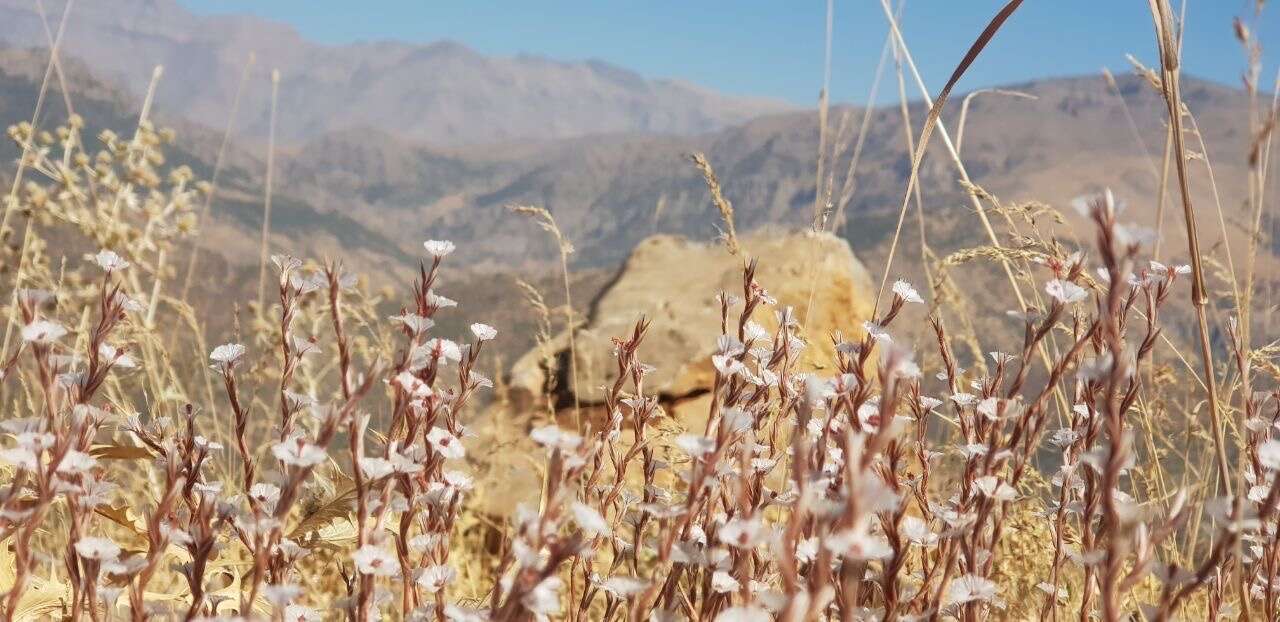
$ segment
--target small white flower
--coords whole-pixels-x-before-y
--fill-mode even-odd
[[[130,263],[113,251],[104,249],[100,251],[95,255],[91,256],[92,260],[102,269],[108,273],[123,270],[129,267]]]
[[[563,452],[574,451],[581,444],[582,438],[574,433],[565,431],[554,425],[547,425],[534,428],[529,435],[531,439],[549,450],[559,449]]]
[[[923,546],[933,546],[938,542],[939,536],[931,530],[925,521],[917,517],[908,515],[903,517],[901,525],[901,532],[912,543]]]
[[[1087,296],[1086,290],[1072,282],[1059,279],[1055,279],[1046,283],[1045,290],[1048,295],[1063,304],[1071,304],[1084,300]]]
[[[424,345],[427,351],[433,359],[443,359],[445,363],[452,361],[460,361],[462,356],[460,346],[456,343],[446,339],[434,338],[427,341]]]
[[[601,585],[603,589],[616,597],[627,598],[641,593],[649,587],[650,583],[641,579],[627,576],[615,575],[605,580]]]
[[[442,473],[442,477],[445,484],[453,489],[461,491],[470,491],[474,485],[473,479],[468,475],[462,472],[453,470],[449,470]]]
[[[210,355],[210,359],[214,362],[214,369],[228,369],[233,366],[242,358],[246,351],[245,345],[233,343],[228,343],[216,347]]]
[[[739,606],[725,609],[716,616],[714,622],[770,622],[774,619],[767,611],[758,607],[750,606]]]
[[[486,341],[493,340],[497,335],[496,329],[491,326],[481,323],[473,323],[470,327],[471,331],[478,341]]]
[[[454,569],[446,565],[434,565],[425,569],[419,576],[417,580],[418,585],[422,587],[427,594],[436,594],[452,583],[456,575]]]
[[[435,451],[439,453],[447,459],[456,459],[464,457],[466,452],[460,440],[446,429],[438,426],[432,429],[427,435],[427,439]]]
[[[557,614],[560,610],[560,600],[559,591],[563,584],[562,580],[555,576],[548,576],[521,598],[521,604],[532,613],[538,616],[544,617]]]
[[[398,574],[399,568],[395,556],[383,548],[370,544],[365,544],[353,553],[352,557],[359,573],[376,576],[394,576]]]
[[[713,573],[711,586],[714,592],[722,594],[737,591],[741,585],[739,581],[727,572],[722,570],[718,570]]]
[[[314,466],[324,461],[327,456],[325,450],[308,442],[300,435],[296,434],[272,446],[272,454],[283,463],[290,466],[307,467]]]
[[[1018,491],[1008,484],[1001,481],[995,476],[988,475],[978,478],[974,483],[982,494],[999,501],[1008,501],[1016,498]]]
[[[874,535],[861,528],[853,528],[830,535],[824,544],[829,550],[843,558],[850,560],[859,561],[883,559],[892,555],[893,551],[887,541],[881,536]]]
[[[0,450],[0,461],[10,464],[17,468],[30,471],[37,469],[39,465],[36,453],[29,449],[21,447]]]
[[[285,614],[285,620],[312,620],[319,618],[305,617],[290,617],[291,609],[294,607],[288,605],[302,595],[303,590],[296,585],[286,583],[284,584],[267,584],[262,587],[262,591],[265,598],[276,606],[287,606]],[[300,615],[305,612],[299,612]]]
[[[124,311],[132,313],[142,312],[147,307],[141,302],[121,292],[116,292],[112,302],[117,305]]]
[[[444,606],[444,619],[448,622],[490,622],[490,617],[487,609],[476,609],[464,607],[451,603]]]
[[[41,344],[47,344],[58,340],[67,333],[67,329],[61,325],[55,322],[47,320],[37,320],[23,327],[22,332],[22,337],[24,341]]]
[[[396,471],[390,460],[376,457],[361,457],[359,460],[359,465],[362,476],[369,480],[377,480],[390,475]]]
[[[323,619],[319,612],[309,607],[296,604],[289,604],[285,609],[283,618],[284,622],[319,622]]]
[[[750,517],[746,518],[736,518],[729,521],[719,529],[718,534],[719,540],[726,545],[737,548],[750,549],[761,543],[767,532],[758,517]]]
[[[415,456],[422,456],[423,452],[420,452],[416,446],[410,446],[401,452],[394,443],[391,449],[388,453],[389,460],[396,472],[403,473],[415,473],[420,471],[424,468],[415,458]]]
[[[952,581],[944,601],[949,607],[976,601],[990,601],[995,598],[998,590],[996,584],[988,579],[974,575],[968,574],[956,578]]]
[[[428,291],[426,295],[426,304],[431,307],[440,308],[451,308],[457,306],[457,302],[454,300],[438,294],[433,291]]]
[[[574,502],[571,506],[571,511],[573,515],[574,521],[583,531],[595,536],[608,536],[612,533],[608,523],[600,513],[589,505],[579,502]]]
[[[711,438],[703,436],[690,434],[685,434],[676,438],[676,444],[692,458],[700,458],[709,454],[715,450],[715,440]]]
[[[893,293],[903,299],[905,303],[923,304],[923,300],[915,288],[911,284],[904,280],[899,279],[893,284],[892,289]]]
[[[123,349],[104,342],[99,346],[99,355],[113,366],[122,369],[133,369],[137,367],[137,362]]]
[[[436,258],[442,258],[453,252],[457,248],[453,242],[444,240],[429,240],[424,243],[424,247],[428,254]]]
[[[1262,466],[1267,469],[1274,470],[1280,470],[1280,440],[1269,440],[1258,446],[1258,455]]]
[[[121,553],[121,547],[110,539],[99,537],[85,537],[76,542],[75,547],[77,554],[83,558],[98,561],[115,561]]]
[[[98,462],[96,458],[87,453],[74,450],[69,450],[63,457],[57,468],[57,473],[68,474],[74,474],[85,473],[97,466]]]
[[[867,334],[877,341],[883,343],[892,343],[892,336],[881,326],[875,322],[865,321],[863,327]]]
[[[432,328],[435,323],[432,319],[412,313],[405,313],[387,318],[399,323],[408,328],[410,332],[416,335],[424,333]]]
[[[269,483],[261,482],[253,485],[248,493],[250,497],[270,510],[273,510],[281,495],[281,491],[279,487]]]

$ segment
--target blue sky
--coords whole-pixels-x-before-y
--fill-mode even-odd
[[[614,0],[610,1],[382,0],[180,0],[196,13],[249,13],[291,24],[310,39],[332,44],[385,39],[419,42],[453,39],[487,54],[512,55],[525,53],[565,60],[599,59],[654,77],[682,79],[728,93],[778,98],[802,105],[814,104],[821,85],[826,4],[824,0]],[[961,90],[1057,75],[1096,73],[1104,66],[1118,73],[1128,70],[1125,52],[1153,64],[1155,56],[1148,3],[1142,0],[1028,0],[964,78]],[[904,34],[931,90],[937,91],[968,46],[1005,0],[910,0],[903,15]],[[1232,35],[1232,17],[1244,14],[1265,43],[1280,50],[1280,6],[1269,7],[1258,21],[1252,19],[1253,0],[1188,0],[1185,64],[1189,73],[1237,86],[1244,63],[1242,51]],[[836,101],[865,101],[885,35],[885,22],[878,0],[835,0],[832,93]],[[1269,91],[1280,55],[1267,51],[1262,82]],[[880,101],[896,98],[896,85],[885,83]]]

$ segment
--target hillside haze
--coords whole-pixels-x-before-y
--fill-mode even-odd
[[[691,134],[716,130],[788,106],[778,101],[725,96],[684,82],[648,79],[626,69],[596,61],[568,63],[533,56],[487,57],[453,41],[422,45],[383,41],[331,47],[308,41],[287,25],[247,16],[196,16],[173,0],[113,0],[109,2],[80,2],[74,6],[62,47],[67,55],[83,59],[102,79],[118,84],[135,96],[145,93],[155,64],[166,67],[158,92],[159,112],[221,127],[225,122],[251,50],[257,57],[242,101],[240,134],[260,140],[268,131],[271,68],[281,71],[279,137],[286,142],[309,140],[333,131],[369,128],[436,145],[486,143],[517,139],[550,139],[616,132]],[[0,0],[0,42],[19,47],[47,47],[47,37],[34,3],[27,0]],[[45,2],[50,29],[56,32],[64,1]]]

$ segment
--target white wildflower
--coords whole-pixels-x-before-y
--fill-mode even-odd
[[[359,466],[362,476],[368,480],[377,480],[390,475],[396,471],[390,460],[377,457],[361,457],[359,460]]]
[[[427,433],[427,440],[435,451],[448,459],[456,459],[464,457],[466,452],[460,440],[446,429],[438,426],[437,426]]]
[[[57,469],[57,473],[68,474],[74,474],[85,473],[97,466],[98,462],[96,458],[87,453],[75,450],[68,450],[59,463]]]
[[[426,568],[419,576],[416,582],[427,594],[436,594],[452,583],[456,575],[455,569],[447,565],[434,565]]]
[[[715,450],[715,440],[704,436],[689,434],[685,434],[676,438],[676,445],[692,458],[699,458],[707,455],[711,453]]]
[[[1017,497],[1017,491],[1013,487],[994,476],[988,475],[976,479],[974,483],[982,494],[999,501],[1008,501]]]
[[[388,319],[401,324],[407,328],[410,332],[416,335],[424,333],[432,328],[435,324],[432,319],[412,313],[405,313],[400,315],[390,316]]]
[[[214,363],[214,369],[228,369],[234,366],[244,356],[246,349],[244,345],[233,343],[228,343],[216,347],[211,354],[210,358]]]
[[[564,452],[575,451],[583,439],[577,434],[565,431],[554,425],[547,425],[535,428],[529,433],[530,438],[547,449],[552,450],[558,449]]]
[[[711,586],[714,592],[722,594],[734,592],[740,589],[741,585],[739,581],[726,571],[718,570],[713,573]]]
[[[424,243],[424,248],[428,254],[438,259],[448,255],[457,248],[453,242],[445,240],[429,240]]]
[[[730,607],[720,612],[716,617],[714,622],[770,622],[774,619],[766,610],[753,606],[739,606],[737,607]]]
[[[824,543],[828,550],[846,559],[857,561],[874,560],[888,558],[893,552],[892,548],[884,537],[868,533],[864,528],[854,528],[838,532],[830,536]]]
[[[487,341],[495,339],[497,335],[497,330],[491,326],[481,323],[473,323],[470,327],[471,331],[478,341]]]
[[[290,604],[285,607],[283,618],[284,622],[319,622],[323,619],[320,613],[309,607],[296,604]]]
[[[113,272],[123,270],[129,267],[130,263],[113,251],[104,249],[91,256],[92,261],[97,264],[100,268],[107,272]]]
[[[615,597],[626,598],[640,594],[649,587],[650,583],[640,579],[632,577],[619,575],[615,575],[607,579],[601,583],[601,587]]]
[[[883,343],[892,343],[893,339],[886,329],[874,322],[868,321],[864,321],[863,327],[867,334],[877,341]]]
[[[371,544],[365,544],[352,554],[352,558],[356,565],[358,572],[369,575],[380,576],[394,576],[398,574],[399,567],[394,555],[385,549]]]
[[[314,466],[324,461],[327,456],[325,450],[308,442],[300,435],[296,434],[272,446],[272,454],[283,463],[290,466],[307,467]]]
[[[99,355],[114,367],[122,369],[133,369],[137,367],[137,362],[123,349],[104,342],[99,347]]]
[[[555,576],[548,576],[522,597],[521,604],[533,614],[544,617],[558,614],[560,610],[560,599],[559,592],[563,584],[562,580]]]
[[[121,553],[121,547],[110,539],[99,537],[83,537],[75,543],[75,550],[79,556],[86,559],[98,561],[115,561]]]
[[[0,450],[0,461],[10,464],[19,469],[28,470],[36,470],[39,465],[36,453],[29,449],[21,447]]]
[[[302,595],[303,591],[299,586],[292,584],[287,583],[283,584],[267,584],[262,587],[263,594],[266,599],[277,606],[287,606],[293,601]],[[286,607],[286,620],[312,620],[318,618],[306,617],[290,617],[290,609]],[[305,616],[306,612],[298,611],[297,616]]]
[[[425,343],[424,346],[433,359],[443,359],[445,363],[452,361],[460,361],[462,356],[461,347],[456,343],[448,339],[434,338]]]
[[[924,302],[917,290],[911,284],[904,280],[899,279],[893,284],[892,289],[893,293],[899,297],[905,302],[909,303],[920,304]]]
[[[45,320],[37,320],[23,327],[21,334],[24,341],[41,344],[47,344],[58,340],[67,333],[67,329],[56,322]]]
[[[600,513],[589,505],[579,502],[573,502],[570,508],[575,522],[582,530],[592,535],[599,536],[607,536],[611,535],[611,530],[608,523]]]
[[[992,601],[996,596],[998,588],[995,583],[988,579],[970,574],[955,578],[951,583],[944,601],[949,607],[977,601]]]
[[[722,543],[736,548],[749,549],[753,548],[762,542],[767,533],[766,529],[758,517],[750,517],[730,519],[718,532],[718,538]]]
[[[1272,470],[1280,470],[1280,440],[1270,440],[1259,445],[1258,450],[1259,459],[1263,467]]]
[[[1055,279],[1046,283],[1045,290],[1048,295],[1063,304],[1071,304],[1084,300],[1087,296],[1086,290],[1072,282],[1059,279]]]

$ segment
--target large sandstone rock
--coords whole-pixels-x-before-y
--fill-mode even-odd
[[[647,379],[647,389],[660,395],[667,416],[654,424],[660,431],[653,437],[661,457],[677,460],[681,454],[670,442],[683,431],[704,429],[710,405],[713,370],[710,358],[720,331],[719,307],[714,297],[722,291],[741,297],[744,261],[749,257],[758,259],[757,280],[783,306],[792,306],[803,320],[814,280],[813,307],[803,335],[809,342],[802,365],[810,369],[829,368],[834,357],[830,334],[861,335],[861,322],[870,315],[874,290],[872,279],[844,241],[833,236],[798,233],[760,233],[741,239],[742,253],[731,256],[722,245],[662,235],[642,241],[608,287],[589,305],[583,325],[575,332],[582,419],[573,416],[567,334],[558,335],[545,350],[535,348],[517,361],[508,380],[508,402],[489,414],[491,419],[479,425],[471,450],[484,464],[475,490],[502,493],[475,497],[472,506],[492,516],[505,516],[519,503],[535,503],[541,485],[537,466],[546,458],[527,436],[528,426],[546,421],[545,394],[547,375],[544,363],[549,354],[559,372],[553,399],[561,407],[555,419],[563,426],[603,421],[601,386],[611,382],[615,371],[610,338],[628,335],[641,315],[653,321],[640,352],[641,359],[657,368]],[[773,308],[764,307],[756,312],[755,319],[770,330],[777,329]],[[659,477],[674,477],[665,470]]]
[[[723,245],[666,235],[652,236],[639,244],[612,282],[590,306],[585,323],[575,332],[579,399],[584,405],[600,402],[602,387],[614,380],[611,338],[628,335],[639,318],[646,317],[652,322],[639,356],[657,369],[647,380],[647,388],[672,404],[708,391],[715,375],[710,359],[720,327],[720,309],[715,297],[722,291],[742,298],[743,267],[748,258],[758,259],[756,279],[778,302],[778,308],[792,306],[800,319],[809,318],[802,335],[809,341],[804,362],[811,370],[829,367],[834,358],[830,334],[858,335],[871,310],[875,291],[871,277],[844,240],[827,234],[763,232],[741,239],[742,253],[729,255]],[[547,388],[546,351],[533,350],[518,360],[511,371],[510,386],[516,406],[534,404]],[[557,401],[563,405],[573,400],[567,335],[559,335],[549,346],[558,362]],[[757,311],[754,319],[772,331],[776,326],[774,309],[766,307]],[[740,307],[730,310],[734,319]]]

